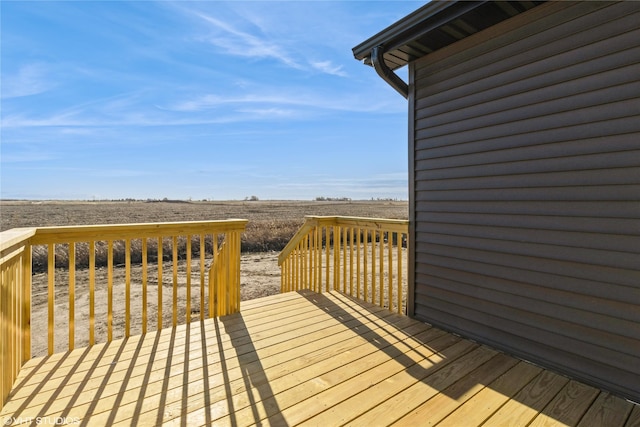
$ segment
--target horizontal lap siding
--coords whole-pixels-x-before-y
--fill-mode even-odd
[[[413,138],[415,229],[415,316],[565,372],[640,401],[640,27],[640,3],[566,3],[546,4],[415,62],[410,74],[415,78]]]

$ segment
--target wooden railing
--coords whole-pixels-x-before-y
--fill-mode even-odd
[[[0,234],[0,403],[2,407],[23,363],[31,358],[33,338],[46,343],[46,353],[74,348],[77,343],[88,345],[161,329],[166,325],[176,325],[183,322],[189,323],[194,312],[201,319],[238,312],[240,301],[240,236],[246,227],[247,220],[215,221],[13,229]],[[38,261],[38,265],[46,264],[44,284],[38,288],[32,282],[32,262],[36,265],[36,256],[47,261]],[[32,313],[32,296],[46,301],[46,313]],[[171,299],[163,294],[163,285],[171,288]],[[63,297],[63,309],[56,311],[56,301]],[[171,269],[171,280],[165,280],[165,270]],[[64,281],[57,280],[57,276],[66,276]],[[184,307],[178,305],[184,300]]]
[[[406,281],[408,221],[402,220],[347,217],[333,217],[307,216],[304,224],[279,255],[279,264],[281,268],[281,292],[309,289],[318,292],[336,290],[371,303],[405,314],[407,291]]]
[[[1,233],[0,250],[0,410],[3,406],[22,365],[31,358],[30,336],[31,272],[31,251],[28,242],[36,231],[32,229],[16,229]]]

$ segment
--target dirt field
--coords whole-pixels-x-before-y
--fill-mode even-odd
[[[162,202],[127,201],[117,202],[35,201],[0,201],[0,231],[17,227],[67,225],[132,223],[215,220],[221,219],[241,218],[257,224],[275,221],[285,221],[301,224],[305,215],[339,215],[407,219],[408,211],[407,201],[347,201],[343,202],[301,201],[216,201],[188,202],[184,201]]]
[[[249,223],[242,239],[241,276],[241,299],[246,300],[278,293],[280,289],[280,270],[277,264],[277,255],[303,222],[305,215],[335,215],[407,219],[407,202],[382,201],[325,202],[311,201],[153,202],[119,202],[1,201],[0,206],[1,229],[36,226],[193,221],[238,218],[248,219]],[[33,313],[32,320],[34,356],[46,354],[47,273],[36,273],[33,277]],[[79,285],[76,291],[76,347],[88,344],[88,312],[88,290]],[[106,268],[98,268],[96,272],[96,340],[101,343],[106,335],[105,321],[106,292],[100,281],[101,276],[106,276]],[[157,320],[157,278],[149,277],[149,328],[155,331]],[[64,316],[56,316],[56,351],[64,351],[68,328]],[[68,312],[68,295],[64,286],[56,286],[56,313]],[[116,296],[123,292],[124,280],[124,268],[114,268],[114,291]],[[121,338],[124,319],[114,315],[114,338]],[[162,282],[163,294],[170,297],[172,291],[171,274],[166,274]],[[68,284],[68,273],[62,269],[56,269],[56,283]],[[141,267],[133,266],[131,281],[137,283],[141,282]],[[78,270],[76,279],[78,283],[88,282],[87,270]],[[168,326],[171,322],[171,310],[163,308],[163,325]],[[132,325],[140,324],[141,310],[132,311]],[[185,307],[186,290],[181,286],[179,293],[180,306]],[[199,306],[195,297],[191,316],[199,316]],[[132,300],[139,304],[141,297],[139,287],[132,295]],[[192,287],[192,295],[199,295],[199,282]],[[182,324],[186,315],[184,310],[178,315]],[[123,312],[120,307],[114,305],[114,313]],[[171,263],[164,267],[166,272],[171,272]],[[181,262],[179,268],[185,270],[186,264]],[[134,328],[131,333],[141,333]]]

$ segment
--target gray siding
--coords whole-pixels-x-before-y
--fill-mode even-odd
[[[415,256],[413,314],[420,319],[460,333],[640,401],[640,2],[617,3],[548,3],[410,64],[412,122],[410,126],[412,173],[412,212]]]

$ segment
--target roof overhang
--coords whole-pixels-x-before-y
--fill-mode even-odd
[[[375,54],[382,55],[381,68],[387,68],[394,76],[393,71],[415,60],[456,42],[530,9],[545,1],[531,0],[533,1],[432,1],[353,48],[354,57],[368,65],[374,65]],[[392,82],[381,76],[393,86]],[[400,92],[400,88],[394,87]]]

